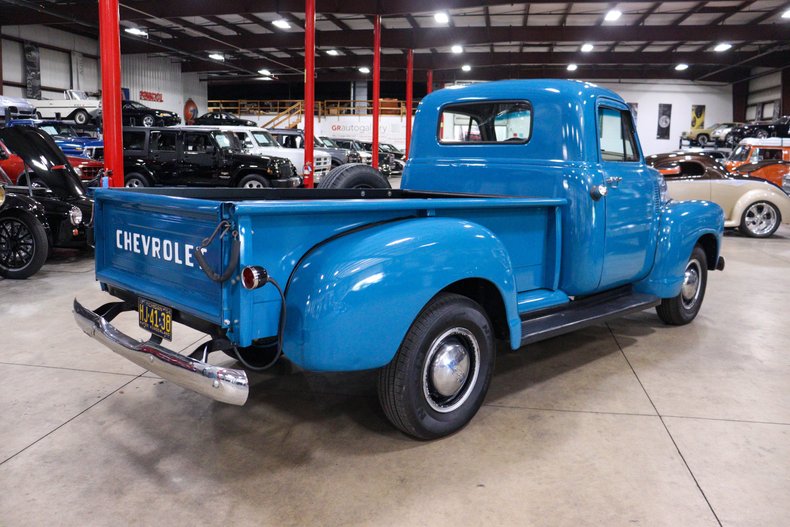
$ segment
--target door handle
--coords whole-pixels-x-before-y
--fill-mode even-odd
[[[605,182],[609,187],[614,188],[618,188],[619,183],[621,182],[623,178],[619,176],[613,176],[605,178]]]

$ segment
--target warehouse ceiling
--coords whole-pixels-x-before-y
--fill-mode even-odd
[[[429,2],[413,0],[364,1],[358,0],[317,1],[316,42],[316,76],[323,81],[363,80],[370,75],[359,70],[372,65],[373,16],[382,15],[382,79],[389,80],[405,79],[406,49],[414,49],[416,71],[433,69],[435,81],[543,77],[602,79],[668,78],[728,82],[745,79],[755,67],[778,69],[790,66],[790,19],[782,16],[790,7],[785,0],[625,2],[561,2],[542,0],[518,4],[489,0]],[[143,37],[122,31],[122,52],[166,55],[183,62],[183,71],[199,72],[212,83],[237,82],[264,76],[280,82],[298,82],[303,74],[304,50],[304,2],[293,0],[154,1],[150,0],[123,0],[120,11],[122,28],[145,33]],[[3,25],[43,24],[86,35],[97,36],[97,1],[23,0],[1,0]],[[677,70],[679,64],[688,64],[688,69]]]

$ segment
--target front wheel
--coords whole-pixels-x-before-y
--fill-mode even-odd
[[[73,115],[73,119],[75,123],[81,126],[87,124],[90,118],[89,114],[84,110],[77,110]]]
[[[251,189],[270,188],[270,184],[268,180],[264,177],[260,175],[256,174],[250,174],[245,176],[238,182],[238,187],[242,188]]]
[[[420,439],[434,439],[454,433],[466,425],[474,416],[482,404],[489,386],[495,359],[495,344],[490,320],[480,305],[468,298],[457,294],[442,293],[429,302],[412,325],[391,363],[380,370],[378,382],[379,399],[385,414],[394,425],[407,434]]]
[[[142,119],[142,125],[145,127],[150,127],[154,126],[155,122],[155,119],[153,115],[145,115]]]
[[[750,237],[761,238],[766,238],[772,236],[780,226],[781,220],[781,215],[776,206],[771,203],[764,201],[751,204],[744,212],[741,219],[739,230],[746,235]]]
[[[699,146],[703,147],[707,145],[710,139],[709,138],[706,134],[701,134],[697,136],[697,142]]]
[[[13,279],[25,279],[37,273],[45,262],[49,252],[48,239],[43,225],[34,217],[26,215],[0,217],[0,276]]]
[[[763,139],[768,138],[769,135],[767,131],[761,129],[756,132],[755,135],[756,138]]]
[[[124,186],[130,188],[146,187],[151,186],[150,182],[144,175],[136,173],[132,173],[125,176],[125,181]]]
[[[663,299],[660,305],[656,307],[657,314],[662,321],[670,325],[685,325],[694,320],[700,310],[705,294],[707,279],[707,257],[701,246],[695,245],[686,267],[681,292],[676,296],[671,298]]]

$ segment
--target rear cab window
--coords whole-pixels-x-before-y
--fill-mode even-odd
[[[528,142],[531,136],[532,126],[532,107],[528,101],[489,101],[483,102],[452,104],[443,107],[440,114],[437,132],[438,143],[446,145],[470,144],[524,144]]]
[[[150,149],[153,151],[159,151],[176,152],[176,132],[168,132],[152,131],[150,138]]]
[[[142,131],[125,131],[123,134],[123,150],[128,151],[145,151],[145,144],[146,132]]]

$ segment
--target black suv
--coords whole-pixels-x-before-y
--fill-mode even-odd
[[[164,128],[124,127],[123,134],[125,186],[134,187],[158,185],[217,186],[234,186],[246,188],[278,187],[291,188],[300,186],[303,180],[289,159],[271,156],[261,156],[245,154],[237,137],[232,133],[209,128],[191,127],[168,127]]]

